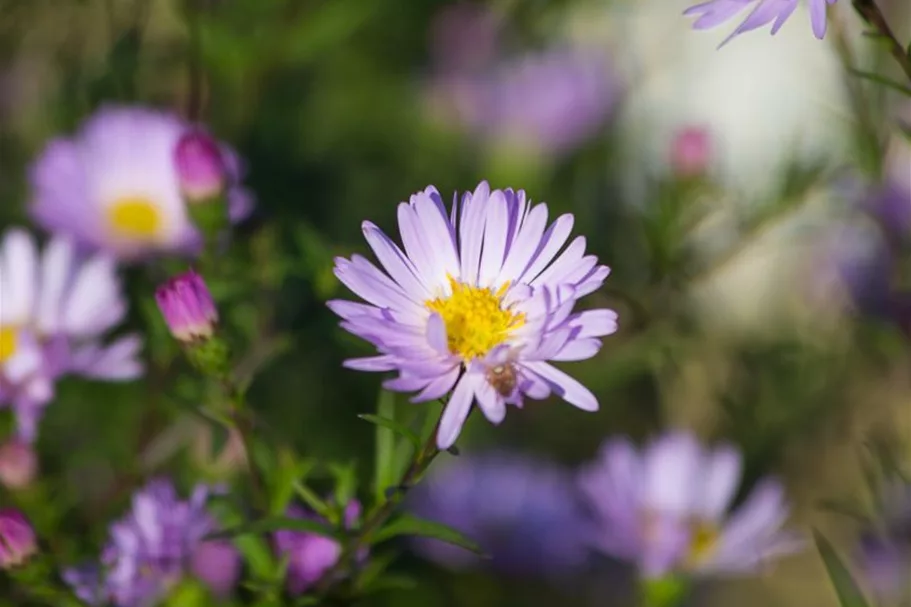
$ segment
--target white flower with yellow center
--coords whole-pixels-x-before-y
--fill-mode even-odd
[[[599,351],[602,337],[617,329],[617,314],[609,308],[572,313],[576,300],[600,288],[610,270],[585,253],[586,238],[579,236],[563,249],[573,227],[573,216],[564,214],[548,227],[547,205],[527,203],[524,191],[491,190],[485,181],[447,212],[436,188],[429,187],[398,207],[398,220],[404,251],[371,222],[363,223],[364,234],[385,272],[361,256],[336,260],[336,274],[346,286],[369,303],[333,301],[328,304],[343,320],[343,328],[375,344],[381,355],[346,361],[348,368],[369,371],[399,371],[399,376],[383,384],[396,391],[418,391],[415,402],[440,398],[452,392],[439,424],[437,439],[439,448],[449,448],[455,441],[474,403],[493,424],[504,420],[507,404],[521,406],[525,396],[540,400],[554,393],[582,410],[596,411],[599,402],[585,386],[548,362],[588,359]]]
[[[200,236],[190,219],[186,203],[181,194],[174,152],[182,136],[194,127],[175,116],[143,108],[109,107],[100,110],[86,122],[75,136],[55,139],[48,144],[31,169],[30,177],[33,193],[30,211],[37,222],[54,233],[70,235],[79,243],[110,252],[120,258],[133,259],[158,252],[192,252],[199,246]],[[239,159],[233,151],[222,145],[221,149],[229,180],[228,200],[230,219],[238,221],[250,213],[251,197],[237,185],[241,175]]]
[[[78,258],[70,239],[55,237],[43,253],[39,252],[32,237],[22,230],[14,229],[6,232],[0,245],[0,406],[12,406],[16,413],[19,436],[26,441],[34,440],[42,408],[53,398],[55,381],[62,375],[72,374],[112,381],[132,379],[142,374],[142,366],[137,357],[141,344],[140,337],[133,335],[123,337],[106,346],[99,342],[104,334],[121,322],[127,312],[113,259],[107,256],[96,256],[85,259]]]

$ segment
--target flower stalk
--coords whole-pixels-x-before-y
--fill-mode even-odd
[[[887,41],[890,53],[895,59],[911,83],[911,49],[906,50],[904,46],[899,42],[881,10],[875,0],[853,0],[853,7],[866,23],[874,28],[879,35]]]
[[[365,518],[363,523],[354,533],[344,545],[338,560],[333,567],[327,570],[315,587],[317,596],[324,597],[330,593],[338,581],[344,577],[340,575],[348,568],[352,560],[370,541],[375,533],[379,531],[390,517],[394,514],[397,507],[402,501],[410,488],[419,482],[434,460],[441,452],[436,441],[438,422],[421,447],[416,453],[411,463],[396,486],[387,491],[383,500],[379,502]]]

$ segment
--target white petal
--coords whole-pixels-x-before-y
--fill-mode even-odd
[[[50,242],[44,251],[41,267],[41,290],[37,307],[36,325],[40,333],[47,335],[56,334],[60,329],[62,318],[62,309],[64,293],[69,284],[74,253],[72,242],[68,239],[57,237]]]
[[[64,305],[62,322],[64,331],[74,336],[86,337],[97,335],[118,323],[126,312],[125,304],[119,297],[115,263],[112,258],[101,256],[97,256],[84,263],[74,279],[73,287]]]
[[[31,318],[37,290],[37,255],[35,243],[31,236],[19,228],[8,231],[2,244],[2,265],[0,271],[0,322],[5,325],[17,325],[26,324]]]
[[[444,450],[452,446],[456,441],[469,414],[475,397],[475,388],[477,381],[477,375],[465,374],[457,384],[447,405],[442,415],[437,435],[437,447]]]

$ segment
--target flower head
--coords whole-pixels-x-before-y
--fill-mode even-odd
[[[53,238],[41,254],[31,236],[22,230],[14,229],[6,232],[0,245],[0,406],[12,406],[15,410],[19,437],[27,442],[34,440],[43,407],[53,398],[55,381],[63,375],[72,374],[111,381],[129,380],[141,375],[142,366],[137,358],[141,345],[140,337],[133,335],[119,338],[110,345],[103,345],[101,337],[124,319],[127,310],[113,258],[99,255],[86,258],[77,255],[71,240],[60,237]]]
[[[698,17],[692,26],[696,29],[710,29],[728,21],[748,8],[753,8],[745,20],[722,42],[722,46],[739,34],[762,27],[772,22],[772,35],[777,32],[797,7],[798,0],[710,0],[691,7],[685,11],[684,15],[694,15]],[[808,0],[813,31],[815,36],[820,39],[824,37],[827,27],[827,4],[835,4],[836,0]]]
[[[80,599],[92,605],[105,605],[111,603],[117,607],[150,607],[157,604],[191,569],[197,551],[205,548],[203,537],[215,529],[215,522],[205,509],[208,491],[203,485],[196,488],[188,501],[181,500],[170,481],[159,479],[151,482],[133,496],[131,512],[110,527],[109,541],[102,553],[101,564],[67,570],[63,577],[73,588]]]
[[[492,453],[478,456],[464,455],[433,471],[412,493],[408,507],[423,518],[436,521],[458,530],[479,544],[491,558],[492,567],[507,573],[539,575],[571,572],[585,561],[587,551],[582,514],[571,478],[560,468],[548,462],[512,453]],[[482,562],[467,550],[436,540],[420,538],[413,543],[417,551],[429,558],[455,569],[478,566]]]
[[[676,433],[658,438],[640,453],[626,440],[611,440],[604,445],[599,460],[581,474],[580,485],[595,514],[592,536],[596,547],[608,554],[637,564],[644,578],[659,578],[671,573],[687,573],[697,575],[750,573],[775,557],[797,550],[802,543],[796,535],[782,530],[788,511],[782,486],[771,478],[761,481],[741,507],[729,515],[728,511],[740,482],[741,455],[729,445],[707,451],[690,434]]]
[[[901,604],[911,598],[911,587],[907,584],[911,570],[911,484],[899,480],[887,486],[881,496],[882,507],[881,518],[876,525],[864,530],[861,536],[857,554],[857,559],[864,574],[867,584],[883,604]]]
[[[291,594],[298,595],[304,592],[323,577],[337,562],[341,554],[342,547],[336,540],[313,533],[285,530],[279,530],[274,535],[275,550],[288,558],[287,587]],[[357,501],[351,501],[345,509],[345,524],[350,527],[355,525],[360,517],[361,507]],[[317,516],[293,505],[288,511],[287,516],[295,518],[315,518]]]
[[[194,576],[205,583],[212,591],[215,596],[223,598],[231,594],[240,578],[242,562],[240,554],[234,546],[229,542],[221,540],[208,540],[199,544],[192,554],[190,568]]]
[[[190,343],[210,339],[214,333],[219,316],[211,295],[202,277],[194,271],[191,270],[168,281],[157,289],[155,295],[158,306],[173,336],[181,342]]]
[[[191,203],[202,202],[216,198],[222,193],[227,177],[227,172],[222,156],[222,151],[211,137],[199,130],[191,130],[181,136],[175,148],[174,155],[179,187],[186,201]]]
[[[389,390],[418,391],[413,402],[434,400],[452,392],[436,436],[440,449],[453,445],[475,401],[489,421],[499,424],[505,417],[507,403],[522,407],[524,398],[543,399],[554,393],[582,410],[596,411],[599,402],[587,388],[548,362],[588,359],[600,350],[601,338],[617,329],[617,314],[609,308],[572,313],[577,300],[599,288],[610,271],[591,255],[585,256],[585,237],[578,237],[558,256],[572,229],[573,216],[562,215],[548,228],[546,204],[529,205],[523,191],[493,190],[484,182],[472,193],[466,193],[448,214],[436,189],[431,187],[412,196],[410,202],[399,204],[398,215],[404,251],[371,222],[363,223],[364,234],[386,273],[361,256],[336,260],[336,276],[368,304],[334,300],[328,304],[343,320],[342,327],[376,345],[380,355],[346,361],[348,368],[369,371],[398,371],[399,376],[384,383]]]
[[[147,109],[126,107],[108,107],[100,110],[86,122],[75,136],[51,141],[33,166],[30,177],[33,190],[30,212],[37,222],[52,232],[71,235],[81,244],[109,251],[121,258],[134,259],[158,252],[185,252],[197,250],[200,245],[200,236],[190,219],[181,189],[189,162],[175,162],[175,150],[182,136],[194,128],[176,116]],[[230,218],[235,221],[242,219],[251,211],[251,196],[236,185],[241,176],[240,163],[233,151],[221,145],[221,156],[229,186],[228,197]],[[200,176],[200,162],[193,165],[196,179]]]
[[[22,513],[12,508],[0,509],[0,569],[8,569],[25,563],[38,549],[36,537],[31,525]]]

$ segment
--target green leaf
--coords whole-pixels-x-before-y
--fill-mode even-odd
[[[478,544],[458,531],[445,525],[406,514],[396,519],[378,531],[372,538],[372,543],[379,543],[401,535],[408,535],[430,537],[463,548],[481,556],[487,556]]]
[[[314,464],[308,461],[297,461],[294,453],[288,449],[282,449],[277,454],[277,464],[272,471],[270,481],[271,488],[270,515],[279,516],[285,512],[296,491],[297,486],[309,473],[312,469]]]
[[[315,520],[283,517],[270,517],[235,526],[209,535],[205,539],[224,539],[253,534],[259,535],[281,530],[286,530],[311,533],[335,539],[342,539],[342,534],[325,524]]]
[[[646,579],[642,581],[640,590],[642,594],[643,604],[647,607],[672,607],[679,604],[686,596],[688,588],[687,582],[684,578],[678,577],[666,577],[657,579]]]
[[[359,418],[387,429],[394,433],[406,438],[416,449],[421,447],[421,441],[417,434],[405,426],[387,417],[378,415],[368,414],[359,414]]]
[[[354,462],[344,464],[329,464],[328,469],[335,478],[335,492],[334,490],[335,503],[338,507],[338,517],[334,517],[341,524],[345,507],[356,495],[357,483],[356,466]]]
[[[814,537],[816,544],[827,570],[839,600],[841,607],[868,607],[869,605],[849,571],[843,563],[832,546],[823,535],[814,529]]]
[[[848,68],[848,71],[852,74],[863,79],[865,79],[887,87],[904,95],[911,97],[911,88],[901,83],[892,80],[884,76],[874,73],[854,68]]]
[[[387,390],[380,390],[377,406],[377,416],[361,417],[361,418],[374,423],[376,428],[375,439],[374,495],[377,502],[382,501],[385,488],[395,483],[396,471],[394,467],[395,461],[395,438],[396,432],[392,428],[397,425],[395,421],[395,395]]]

